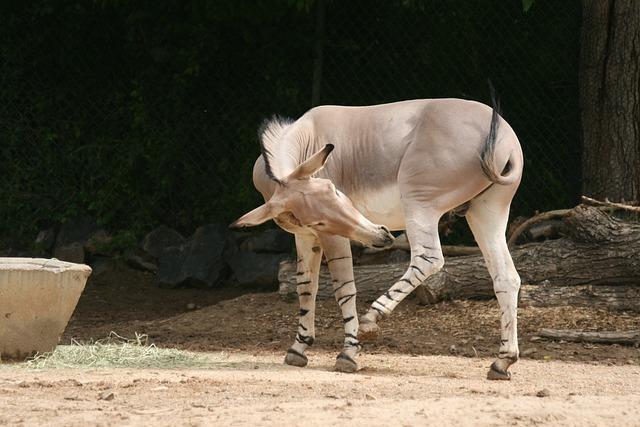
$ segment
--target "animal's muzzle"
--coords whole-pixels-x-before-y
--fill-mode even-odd
[[[391,247],[394,241],[394,237],[386,226],[382,225],[383,226],[379,226],[378,235],[376,241],[373,242],[372,245],[375,248],[381,249]]]

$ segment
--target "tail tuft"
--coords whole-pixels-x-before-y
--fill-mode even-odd
[[[500,104],[495,93],[495,89],[490,80],[488,80],[492,106],[492,115],[489,132],[484,145],[481,151],[480,156],[481,167],[484,174],[491,182],[503,185],[511,183],[511,179],[506,179],[496,170],[494,153],[497,140],[497,134],[499,129],[500,117]],[[509,171],[511,161],[510,159],[505,168],[505,171]]]

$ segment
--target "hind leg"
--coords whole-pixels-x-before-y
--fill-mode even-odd
[[[519,354],[517,332],[517,312],[518,294],[520,287],[520,278],[515,268],[507,246],[505,234],[508,220],[510,202],[516,187],[494,185],[472,201],[466,216],[471,229],[485,259],[486,264],[493,281],[494,291],[501,310],[501,329],[500,348],[498,358],[492,364],[488,374],[488,379],[497,379],[506,380],[510,379],[509,367],[518,360]]]
[[[425,281],[429,276],[437,272],[442,268],[444,261],[438,234],[438,220],[441,213],[428,211],[408,205],[405,209],[406,213],[406,231],[411,247],[411,259],[409,267],[402,277],[386,292],[373,302],[370,309],[360,320],[359,337],[360,341],[371,341],[378,337],[379,331],[377,323],[382,317],[390,315],[397,305],[419,285]]]

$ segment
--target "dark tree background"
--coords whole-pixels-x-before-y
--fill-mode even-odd
[[[609,198],[614,201],[625,200],[640,200],[640,2],[635,0],[605,0],[599,1],[583,0],[583,22],[581,39],[580,90],[582,116],[584,193],[597,198]]]
[[[251,183],[251,167],[260,150],[255,133],[261,121],[275,113],[296,118],[310,108],[313,94],[317,103],[367,104],[428,97],[459,97],[488,102],[487,78],[491,78],[502,100],[504,114],[519,135],[526,154],[525,178],[513,207],[515,215],[574,205],[581,190],[580,138],[578,88],[580,1],[536,2],[525,14],[520,1],[482,0],[472,2],[453,0],[325,1],[324,29],[318,28],[317,2],[310,0],[203,1],[195,0],[154,2],[37,0],[31,1],[0,1],[0,208],[0,235],[31,242],[38,230],[83,215],[91,216],[112,231],[129,230],[135,237],[162,223],[188,233],[205,222],[226,222],[255,206],[259,198]],[[319,51],[323,59],[319,74]]]

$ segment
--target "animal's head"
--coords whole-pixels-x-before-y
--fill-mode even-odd
[[[269,155],[264,155],[268,174],[277,184],[274,194],[266,203],[243,216],[229,226],[235,228],[255,226],[274,218],[280,223],[289,224],[294,228],[303,227],[317,234],[325,233],[343,236],[371,247],[382,248],[390,246],[393,242],[394,238],[385,226],[373,224],[356,209],[350,199],[339,191],[329,179],[316,178],[312,176],[324,166],[334,147],[329,143],[285,177],[281,177],[274,173]]]

